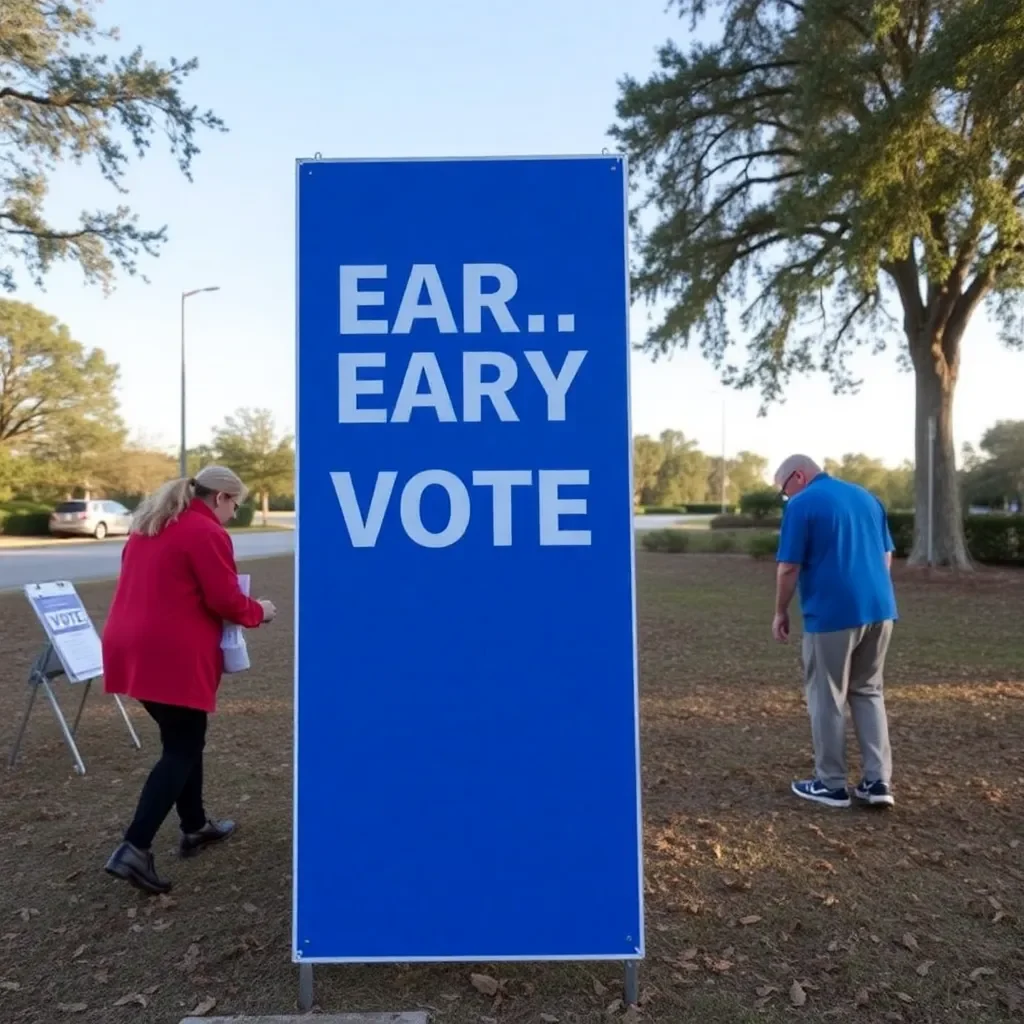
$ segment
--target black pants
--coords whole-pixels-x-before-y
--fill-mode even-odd
[[[208,717],[206,712],[188,708],[152,702],[141,702],[159,727],[162,745],[162,755],[152,770],[142,790],[134,818],[124,839],[140,850],[148,850],[172,807],[176,805],[183,833],[192,833],[201,830],[207,821],[203,803],[203,757]]]

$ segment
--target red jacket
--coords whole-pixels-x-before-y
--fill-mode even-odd
[[[183,514],[154,537],[132,534],[123,551],[121,572],[102,638],[105,691],[138,699],[214,712],[223,663],[220,645],[224,620],[251,628],[263,623],[262,605],[244,595],[239,588],[231,538],[205,503],[195,500]]]

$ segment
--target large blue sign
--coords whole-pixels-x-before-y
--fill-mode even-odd
[[[298,507],[294,956],[303,961],[637,959],[643,949],[638,730],[627,318],[626,165],[619,156],[539,159],[304,162],[298,164]]]

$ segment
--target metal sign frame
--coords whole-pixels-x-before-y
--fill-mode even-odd
[[[293,958],[300,967],[300,1006],[306,1010],[313,1004],[313,964],[328,963],[405,962],[427,961],[442,962],[473,962],[507,960],[565,960],[570,959],[593,960],[622,960],[626,962],[626,1001],[632,1003],[636,1001],[637,971],[638,961],[644,957],[643,894],[642,835],[642,824],[640,790],[639,751],[639,725],[636,650],[635,575],[635,557],[632,546],[634,542],[632,527],[632,502],[631,483],[623,483],[622,506],[623,514],[628,515],[629,527],[629,580],[632,622],[632,662],[625,674],[629,676],[629,683],[632,687],[632,698],[633,715],[630,724],[635,731],[635,749],[636,769],[635,786],[636,790],[635,805],[636,820],[635,824],[636,838],[636,863],[638,897],[637,910],[639,917],[638,929],[630,928],[630,935],[626,936],[628,940],[628,948],[613,952],[612,946],[602,947],[595,943],[596,949],[582,950],[575,947],[560,952],[556,951],[534,955],[529,950],[522,950],[529,955],[516,955],[514,951],[488,950],[479,950],[480,955],[468,955],[472,950],[461,952],[457,955],[398,955],[394,956],[332,955],[323,955],[308,952],[304,955],[302,951],[303,947],[299,939],[297,919],[298,915],[298,895],[300,890],[299,823],[299,807],[301,802],[300,783],[300,769],[302,762],[299,755],[300,737],[300,689],[299,685],[300,661],[300,589],[301,561],[300,552],[303,540],[302,531],[302,521],[303,513],[301,496],[297,493],[296,510],[296,584],[295,622],[296,640],[295,681],[295,714],[296,718],[295,739],[295,798],[293,802],[293,813],[295,817],[295,869],[293,873],[293,883],[295,887],[295,896],[293,902]],[[626,161],[620,154],[594,154],[592,155],[540,157],[535,156],[517,157],[471,158],[453,158],[393,160],[321,160],[318,155],[314,160],[298,160],[296,170],[296,257],[297,261],[296,274],[296,325],[297,351],[296,358],[297,362],[296,371],[297,443],[298,447],[297,460],[297,476],[301,479],[302,451],[302,439],[303,431],[300,422],[304,419],[299,398],[302,388],[302,338],[305,330],[306,336],[325,336],[330,329],[326,324],[322,325],[318,322],[303,324],[303,310],[304,296],[309,295],[314,287],[311,283],[303,288],[303,274],[298,264],[303,250],[302,231],[303,216],[302,209],[302,195],[301,182],[303,174],[313,174],[316,167],[323,165],[378,165],[383,168],[400,164],[434,165],[439,164],[487,164],[504,163],[511,164],[517,162],[538,164],[545,161],[571,163],[602,163],[609,166],[605,169],[606,176],[609,169],[616,174],[616,181],[620,180],[617,175],[621,175],[622,235],[618,235],[619,229],[616,229],[616,237],[621,237],[623,293],[625,315],[626,321],[623,326],[624,381],[627,394],[625,406],[624,428],[626,439],[622,455],[623,465],[628,467],[628,474],[631,480],[632,460],[631,444],[628,444],[631,427],[628,398],[628,354],[629,350],[628,329],[628,311],[629,305],[628,282],[628,246],[626,221],[628,204],[627,197],[628,186]],[[572,333],[575,329],[573,315],[565,314],[562,308],[547,310],[547,326],[545,326],[545,316],[541,315],[541,308],[539,306],[536,314],[531,310],[527,320],[526,312],[520,308],[523,318],[519,329],[524,332],[518,337],[521,342],[531,342],[535,344],[523,346],[527,348],[538,347],[541,343],[539,336],[546,330],[555,330],[553,323],[557,320],[557,331]],[[338,501],[342,503],[342,511],[354,545],[360,547],[373,546],[374,540],[367,541],[365,532],[362,540],[357,542],[352,523],[366,531],[366,524],[358,522],[364,515],[364,511],[367,507],[368,495],[360,490],[358,498],[353,490],[354,485],[354,473],[331,473],[332,478],[339,476],[349,477],[346,483],[348,497],[344,499],[337,479],[334,480],[335,489],[338,490]],[[392,221],[387,219],[380,225],[376,238],[370,247],[373,252],[373,259],[368,255],[362,260],[358,259],[351,249],[347,250],[348,256],[340,261],[344,267],[351,257],[352,264],[383,264],[388,261],[384,253],[388,252],[385,240],[390,237],[388,232],[392,230]],[[362,315],[367,319],[375,318],[374,329],[366,332],[368,334],[387,334],[388,330],[386,326],[381,330],[379,318],[384,315],[384,310],[370,308]],[[332,287],[325,271],[326,263],[322,265],[318,264],[312,280],[316,281],[315,288],[323,291]],[[611,321],[603,321],[603,337],[618,339],[619,334],[618,321],[619,314],[615,312]],[[305,669],[307,677],[312,670],[314,678],[319,678],[327,687],[335,684],[323,671],[324,666],[318,665]],[[380,342],[394,342],[389,352],[396,354],[401,358],[404,353],[403,345],[408,345],[408,342],[390,338],[381,338]],[[498,259],[502,257],[487,249],[486,245],[478,245],[479,253],[469,259]],[[373,339],[368,337],[360,337],[359,342],[363,345],[361,350],[356,342],[351,342],[355,350],[361,352],[365,349],[382,348],[383,344],[379,346],[375,345]],[[426,329],[417,336],[418,348],[427,348],[436,347],[431,344],[430,330]],[[477,344],[469,348],[502,348],[499,342],[490,343],[494,338],[485,335]],[[595,334],[593,325],[595,318],[594,313],[600,304],[590,311],[591,335],[595,347],[600,344],[601,331]],[[381,277],[379,271],[385,268],[364,266],[353,267],[353,269],[370,272],[369,276]],[[381,197],[362,196],[361,201],[366,203],[368,209],[375,209],[374,204]],[[411,260],[429,259],[433,258],[423,252],[422,238],[416,256],[411,256]],[[407,238],[414,229],[403,226],[398,229],[399,236]],[[623,820],[623,829],[628,830],[629,836],[633,835],[634,823]],[[391,484],[394,484],[395,473],[390,471],[396,467],[390,465],[384,467],[389,472],[379,474],[392,477]],[[371,398],[366,401],[364,408],[368,406],[379,409],[380,398],[376,402]],[[379,306],[383,300],[373,301],[367,299],[365,305],[370,306]],[[339,445],[338,439],[331,439],[336,449],[349,447],[347,445]],[[403,263],[403,259],[401,255],[393,257],[396,266]],[[367,389],[361,393],[381,395],[381,391]],[[607,289],[611,281],[602,278],[601,288]],[[377,381],[372,370],[366,376],[376,385]],[[346,334],[344,309],[342,315],[342,334]],[[443,547],[442,542],[422,544],[431,547]],[[316,633],[321,633],[322,624],[318,623],[316,627],[310,627]],[[376,363],[365,363],[364,365],[384,366],[383,361]],[[618,409],[616,408],[612,418],[617,425]],[[447,326],[444,330],[449,335],[456,329]],[[339,225],[335,223],[334,230],[335,235],[339,235]],[[337,281],[338,267],[334,266],[334,280]],[[383,416],[374,422],[385,422],[388,417]],[[371,520],[368,510],[365,514],[367,524]],[[591,260],[592,253],[587,250],[586,259]],[[421,198],[421,202],[428,203],[434,198],[429,199]],[[543,231],[538,234],[538,241],[544,238]],[[616,751],[615,758],[621,757],[622,751]],[[357,188],[349,193],[353,195],[359,194]],[[446,341],[451,344],[454,339],[449,336]],[[360,334],[357,329],[346,333]],[[591,419],[587,421],[589,427],[595,422]],[[297,488],[297,492],[302,492],[301,482]],[[394,504],[397,505],[398,496],[396,491]],[[421,196],[429,196],[429,192],[424,191]],[[356,515],[352,514],[352,508],[356,508]],[[315,885],[313,891],[319,891],[319,887]],[[479,334],[479,324],[474,330]],[[428,237],[443,237],[442,234]],[[450,262],[453,258],[449,253],[448,258]],[[414,853],[410,851],[408,856],[413,857]],[[487,255],[481,255],[482,251],[487,251]],[[389,315],[393,316],[395,311],[391,310]],[[479,411],[475,422],[479,422]],[[495,522],[497,525],[497,513],[495,513]],[[441,536],[435,532],[432,537]],[[407,289],[412,288],[411,280]],[[393,215],[393,211],[389,211],[389,217]],[[319,376],[315,375],[317,380],[323,379]],[[361,435],[359,440],[367,440]],[[343,463],[338,468],[346,468]],[[440,471],[430,471],[438,475]],[[378,494],[374,490],[374,500]],[[364,358],[364,355],[352,358]],[[564,415],[555,419],[564,419]],[[307,521],[311,513],[307,512]],[[495,544],[501,543],[495,538]],[[369,293],[371,286],[366,286]],[[368,422],[368,420],[360,420],[359,422]],[[519,484],[525,481],[514,481]],[[604,239],[611,236],[605,234]],[[495,532],[499,528],[495,524]],[[343,351],[345,346],[339,346]],[[309,368],[304,371],[309,374]],[[432,292],[428,297],[433,298]],[[326,348],[332,347],[327,343]],[[407,418],[400,421],[407,422]],[[447,478],[452,475],[446,473]],[[625,935],[625,928],[621,934]],[[361,950],[354,951],[361,954]],[[575,343],[572,348],[578,347]],[[358,422],[354,419],[349,422]],[[323,443],[319,441],[310,443]],[[377,523],[381,521],[378,516]],[[410,532],[409,537],[414,537]],[[428,252],[431,246],[427,246]],[[421,305],[417,308],[425,308]],[[520,427],[520,431],[526,428]],[[441,449],[435,446],[435,450]],[[337,288],[336,282],[333,287]],[[428,282],[428,292],[430,287]],[[431,483],[439,482],[435,480]],[[337,331],[336,327],[332,330]],[[347,545],[348,541],[343,542]]]

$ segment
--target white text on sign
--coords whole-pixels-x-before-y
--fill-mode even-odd
[[[395,394],[385,394],[384,372],[390,355],[384,350],[338,353],[338,422],[342,424],[407,424],[416,409],[442,423],[483,423],[485,401],[501,423],[517,423],[521,419],[509,395],[524,371],[531,384],[544,392],[546,422],[566,422],[569,394],[587,355],[585,349],[571,349],[553,360],[537,345],[521,352],[523,367],[514,355],[500,351],[461,351],[461,395],[444,376],[436,352],[418,351],[390,356],[407,360],[401,384]],[[482,489],[491,491],[491,537],[494,547],[513,546],[513,489],[532,489],[540,546],[590,546],[591,531],[579,528],[579,518],[587,515],[587,500],[577,491],[591,482],[589,469],[473,470],[466,481],[445,469],[428,469],[412,475],[401,484],[397,515],[407,537],[422,548],[446,548],[458,542],[468,531],[475,502],[485,498]],[[458,323],[436,264],[413,264],[406,276],[402,297],[393,317],[386,316],[386,296],[380,284],[388,279],[387,265],[341,265],[340,270],[340,334],[347,336],[408,335],[419,321],[431,325],[441,335],[480,334],[488,317],[501,334],[517,334],[521,330],[508,305],[518,292],[518,277],[511,267],[498,263],[475,263],[462,265],[460,319]],[[375,548],[398,483],[397,471],[379,471],[364,513],[350,472],[331,472],[332,482],[353,547]],[[430,486],[444,489],[448,506],[447,523],[440,529],[428,529],[422,518],[423,496]],[[576,332],[573,313],[531,314],[525,320],[528,335],[544,334],[548,316],[560,334]],[[572,529],[561,521],[570,516],[576,520]],[[571,486],[576,489],[570,497],[560,491]]]

